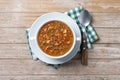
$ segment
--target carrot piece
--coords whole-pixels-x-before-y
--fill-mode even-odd
[[[47,40],[46,43],[50,43],[50,40]]]
[[[45,50],[47,50],[49,47],[50,46],[46,46]]]
[[[67,34],[64,34],[64,37],[67,37]]]
[[[55,27],[53,26],[49,26],[49,29],[53,29]]]
[[[50,38],[50,36],[46,35],[45,37],[48,41]]]
[[[59,32],[54,35],[58,36],[62,36],[63,35]]]
[[[67,32],[66,28],[63,32],[63,33],[67,33]]]
[[[72,42],[68,41],[67,40],[67,44],[70,44]]]
[[[60,44],[56,42],[54,45],[56,45],[56,46]]]
[[[53,51],[54,50],[50,50],[51,54]]]

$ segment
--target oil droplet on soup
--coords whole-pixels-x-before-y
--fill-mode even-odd
[[[74,41],[73,36],[73,34],[71,30],[65,23],[58,21],[51,21],[49,22],[48,22],[42,26],[38,33],[38,37],[37,38],[38,44],[41,50],[47,54],[51,56],[61,56],[67,53],[71,48],[73,44],[73,39]]]

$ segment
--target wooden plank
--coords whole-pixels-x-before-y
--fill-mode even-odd
[[[119,80],[120,78],[120,76],[118,75],[56,75],[58,76],[54,75],[26,75],[24,76],[0,76],[0,80],[68,80],[66,79],[73,80]]]
[[[4,76],[21,75],[50,75],[48,74],[55,75],[96,75],[94,74],[100,75],[104,75],[102,74],[109,75],[119,75],[120,73],[120,68],[119,66],[120,62],[119,58],[118,60],[105,60],[99,59],[95,59],[93,60],[89,60],[88,64],[90,65],[86,66],[81,65],[80,61],[79,60],[69,61],[68,63],[64,64],[57,70],[51,67],[52,66],[47,66],[43,63],[40,61],[24,60],[1,60],[0,63],[0,76]]]
[[[0,44],[0,56],[1,54],[0,59],[5,59],[3,58],[10,59],[29,59],[27,58],[31,59],[30,53],[28,47],[28,45],[26,44]]]
[[[79,1],[88,3],[91,2],[105,3],[116,3],[114,2],[119,3],[120,3],[120,1],[118,0],[113,0],[115,1],[111,0],[106,0],[108,1],[104,0],[68,0],[70,1],[66,0],[68,1],[60,0],[63,2],[75,2],[73,1],[79,2]],[[19,0],[23,3],[27,3],[25,2],[32,3],[42,2],[40,1],[45,2],[60,2],[57,0],[45,0],[47,1],[41,0],[29,0],[31,1],[27,0]],[[5,0],[0,0],[0,3],[12,3],[13,1],[18,2],[16,1],[20,2],[17,0],[9,0],[11,1]]]
[[[9,0],[11,1],[5,0],[0,0],[0,3],[8,3],[17,2],[15,3],[20,2],[25,3],[29,2],[27,3],[33,3],[42,2],[40,1],[44,2],[48,2],[48,3],[52,1],[53,2],[60,2],[56,0],[44,0],[46,1],[42,0],[29,0],[31,1],[27,0],[19,0],[21,1],[13,0]],[[86,1],[80,0],[71,0],[71,1],[80,2],[87,2],[85,3],[94,2],[109,3],[115,3],[113,2],[118,3],[120,3],[120,0],[113,0],[115,1],[111,0],[106,0],[108,1],[104,0],[84,0]],[[66,2],[71,2],[69,1],[65,1]],[[65,2],[63,1],[65,0],[60,0],[62,1]]]
[[[99,36],[100,39],[99,39],[98,43],[120,43],[120,40],[117,39],[119,39],[120,29],[119,28],[117,29],[116,27],[116,30],[113,26],[113,28],[95,28],[96,31]]]
[[[1,32],[0,30],[0,34],[3,34],[1,35],[0,36],[1,39],[0,40],[1,43],[27,43],[26,35],[25,30],[25,28],[0,28]]]
[[[0,21],[1,19],[0,23],[0,27],[30,27],[35,20],[41,15],[44,13],[0,13]],[[9,24],[9,25],[8,26],[8,24]]]
[[[77,6],[81,5],[87,9],[91,12],[118,12],[119,14],[120,10],[120,2],[118,2],[118,0],[114,2],[108,2],[110,1],[106,2],[102,1],[98,2],[85,2],[82,0],[70,0],[68,1],[64,0],[60,1],[52,0],[46,0],[48,1],[44,0],[36,1],[37,0],[33,1],[33,0],[32,1],[26,0],[27,1],[21,0],[23,1],[13,0],[7,1],[7,2],[3,0],[1,0],[0,5],[1,3],[0,8],[1,11],[0,12],[49,12],[58,11],[63,12],[73,8]]]
[[[118,0],[72,0],[78,2],[80,1],[88,3],[90,2],[94,3],[92,2],[104,3],[120,3],[120,1]],[[58,0],[53,0],[56,1]]]
[[[32,59],[29,53],[28,45],[26,44],[0,44],[0,59],[5,59],[3,60],[8,59],[8,60],[10,59],[14,60],[15,59],[21,59],[19,60],[23,59],[27,59],[32,60]],[[88,58],[91,59],[91,58],[94,59],[119,59],[120,57],[120,53],[119,55],[120,51],[120,44],[95,44],[93,45],[94,47],[95,48],[88,50],[87,54],[88,52]],[[80,59],[80,55],[76,55],[76,58],[75,56],[74,60],[78,60]]]
[[[120,44],[93,44],[93,49],[88,50],[88,54],[89,56],[87,57],[92,58],[109,58],[107,59],[114,58],[120,58],[120,53],[119,55],[120,51]]]
[[[0,28],[0,34],[3,34],[1,35],[0,36],[1,40],[0,38],[0,43],[27,43],[27,41],[25,31],[26,28]],[[96,42],[99,43],[120,43],[119,35],[120,33],[120,29],[118,28],[95,28],[95,29],[99,36],[100,40]]]
[[[4,0],[0,0],[0,53],[0,80],[44,80],[42,79],[49,80],[67,80],[65,79],[76,80],[120,80],[120,50],[120,41],[119,37],[120,31],[120,0],[59,0],[61,1],[55,0]],[[93,45],[95,49],[88,50],[89,62],[88,66],[85,66],[81,65],[80,61],[79,56],[76,57],[67,63],[62,65],[58,70],[55,69],[49,66],[46,66],[43,62],[39,61],[33,61],[29,53],[27,42],[25,34],[25,29],[29,27],[37,17],[47,12],[52,12],[56,11],[60,12],[64,12],[77,6],[81,5],[91,12],[91,14],[93,17],[93,25],[98,34],[100,38],[100,40]]]
[[[45,13],[0,13],[0,27],[30,27],[34,21],[35,20],[40,16]],[[120,18],[120,13],[91,13],[92,19],[92,23],[94,27],[113,27],[117,28],[115,27],[120,27],[120,20],[119,16]]]
[[[92,23],[94,27],[104,27],[102,28],[107,27],[115,27],[113,28],[119,27],[120,29],[120,22],[119,24],[120,20],[119,16],[120,18],[120,13],[116,14],[118,13],[91,13],[92,19]]]

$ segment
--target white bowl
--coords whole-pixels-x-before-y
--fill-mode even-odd
[[[73,38],[74,38],[72,46],[70,49],[71,50],[67,50],[69,51],[63,55],[59,56],[51,56],[42,51],[40,47],[40,49],[44,55],[48,56],[48,57],[56,59],[65,57],[65,56],[69,55],[75,46],[76,42],[76,38],[75,33],[72,28],[71,25],[67,24],[69,28],[70,28],[73,34]],[[39,29],[40,30],[43,25],[51,21],[53,21],[55,20],[51,20],[49,21],[45,21],[39,28]],[[66,24],[66,23],[61,20],[57,20],[54,21],[58,21],[62,22]],[[36,41],[37,39],[39,30],[36,35]],[[38,42],[39,41],[37,41],[37,42]]]
[[[51,12],[53,13],[48,13],[41,16],[33,23],[30,31],[30,35],[29,42],[32,49],[39,59],[45,62],[47,62],[46,59],[42,58],[41,55],[47,57],[45,58],[56,59],[54,60],[58,59],[62,59],[66,57],[71,54],[74,54],[70,56],[72,57],[68,59],[70,59],[76,55],[77,53],[78,50],[79,52],[81,41],[81,33],[78,26],[74,20],[65,14],[57,12]],[[52,56],[48,55],[41,50],[38,44],[37,39],[37,35],[41,27],[46,23],[50,21],[54,21],[55,20],[60,21],[68,25],[73,33],[74,39],[74,41],[72,46],[70,50],[65,54],[61,56],[57,56],[56,58],[56,56]],[[48,63],[50,63],[49,60]],[[67,59],[66,61],[68,61]]]

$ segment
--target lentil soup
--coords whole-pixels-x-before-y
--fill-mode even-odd
[[[70,28],[64,23],[60,21],[52,21],[48,22],[42,26],[38,33],[37,39],[38,43],[39,46],[42,51],[51,56],[61,56],[67,53],[71,48],[73,44],[74,39],[73,34]]]

